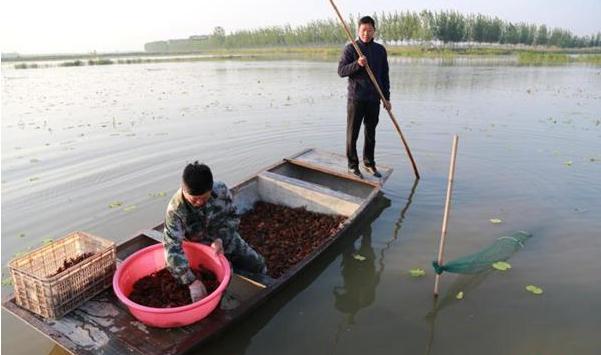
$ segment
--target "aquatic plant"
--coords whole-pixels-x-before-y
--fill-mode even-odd
[[[112,60],[108,59],[92,59],[88,60],[88,65],[107,65],[114,64],[114,62]]]
[[[570,62],[570,58],[567,54],[561,53],[550,53],[540,52],[527,51],[523,52],[518,52],[518,63],[525,65],[532,65],[565,64]]]
[[[67,67],[78,66],[82,66],[86,64],[82,61],[78,59],[74,61],[72,61],[64,62],[60,64],[58,65],[60,66]]]
[[[34,69],[39,68],[39,65],[36,63],[26,64],[28,63],[19,63],[14,66],[16,70],[17,69]]]

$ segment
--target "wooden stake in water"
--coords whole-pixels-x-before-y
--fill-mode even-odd
[[[445,240],[451,200],[453,180],[454,176],[456,155],[458,142],[458,137],[456,134],[453,139],[451,154],[451,159],[450,163],[446,196],[444,211],[441,234],[439,244],[438,256],[437,261],[439,265],[443,266],[443,259]],[[434,297],[438,297],[438,290],[440,275],[436,274],[435,280],[434,291]]]
[[[399,135],[404,146],[413,168],[416,178],[419,179],[420,177],[417,167],[407,142],[404,137],[399,125],[391,110],[386,108],[390,118],[396,130]],[[353,37],[346,23],[340,13],[338,9],[333,0],[329,0],[337,15],[343,27],[348,39],[354,47],[357,53],[360,57],[364,56],[361,50],[358,46]],[[368,63],[364,66],[382,101],[385,102],[386,100],[382,91]]]

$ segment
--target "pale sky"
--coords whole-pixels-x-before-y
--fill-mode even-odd
[[[41,0],[12,1],[4,1],[0,9],[0,49],[3,53],[16,52],[23,54],[84,52],[142,51],[146,42],[187,37],[197,34],[210,34],[215,26],[221,26],[229,33],[236,30],[256,28],[270,25],[303,24],[311,20],[334,18],[334,13],[328,0],[231,0],[197,1],[174,0],[168,1],[106,0],[101,1]],[[499,17],[510,22],[526,22],[564,28],[578,35],[589,35],[601,31],[601,0],[507,0],[501,1],[479,0],[334,0],[344,15],[361,13],[366,14],[405,10],[420,11],[424,9],[435,10],[456,10],[463,13],[478,13]]]

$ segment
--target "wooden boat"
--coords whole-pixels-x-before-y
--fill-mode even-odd
[[[179,354],[198,346],[221,333],[271,297],[343,235],[356,222],[365,218],[367,207],[377,198],[382,185],[392,173],[392,168],[378,167],[382,175],[380,179],[370,176],[360,179],[347,172],[346,158],[340,155],[312,149],[308,149],[283,160],[265,169],[231,189],[237,209],[240,214],[252,208],[255,202],[262,201],[293,207],[304,206],[309,211],[347,216],[334,238],[325,243],[277,279],[271,279],[255,275],[244,275],[234,274],[218,308],[206,318],[194,324],[180,328],[164,329],[148,327],[132,317],[126,307],[120,303],[111,289],[105,290],[59,320],[46,320],[18,306],[13,295],[9,295],[2,303],[5,309],[31,326],[71,353],[78,354],[122,354],[126,353],[153,354]],[[144,247],[161,242],[163,224],[149,230],[141,232],[117,247],[118,262]]]

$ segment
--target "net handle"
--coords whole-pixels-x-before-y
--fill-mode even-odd
[[[455,169],[455,165],[458,141],[458,136],[454,135],[452,144],[451,155],[451,160],[450,162],[446,197],[443,218],[441,233],[439,244],[437,263],[441,266],[443,265],[443,259],[448,220],[450,208],[452,191],[453,182]],[[436,274],[435,280],[434,291],[433,290],[434,297],[438,297],[438,291],[440,278],[441,274]]]

